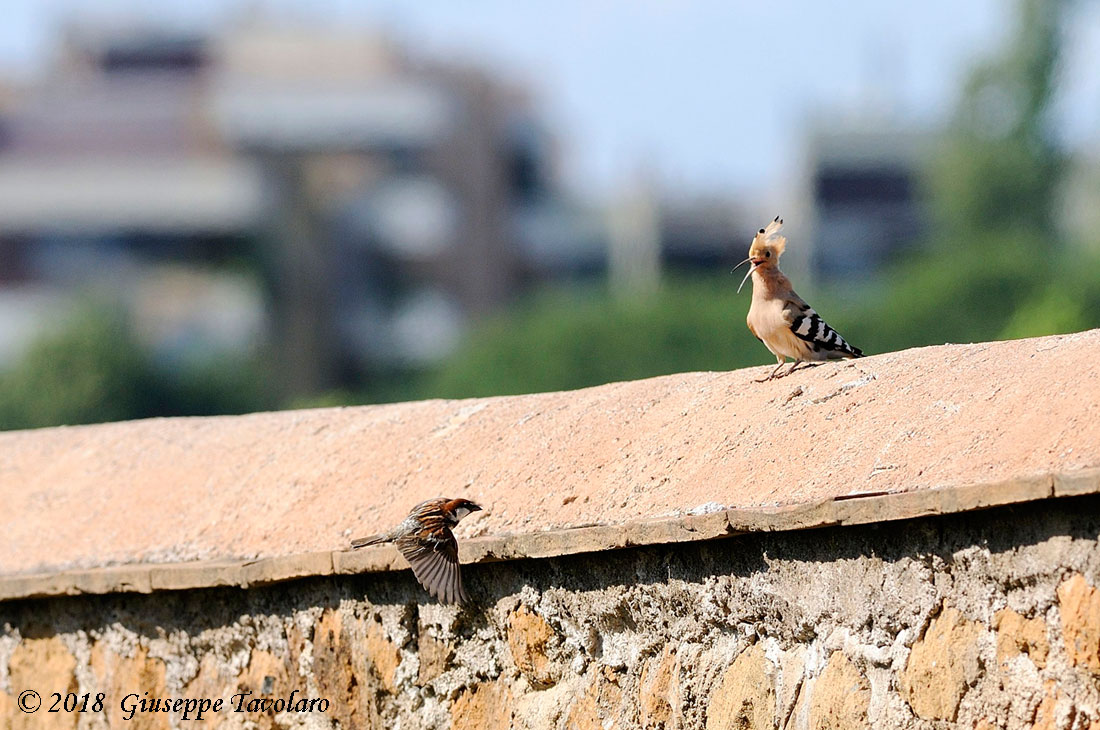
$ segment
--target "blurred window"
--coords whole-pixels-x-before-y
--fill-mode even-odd
[[[833,168],[825,167],[818,174],[816,184],[816,198],[822,203],[830,205],[860,202],[888,203],[905,202],[911,200],[913,196],[911,175],[904,169],[889,167],[876,167],[856,169],[850,168]]]

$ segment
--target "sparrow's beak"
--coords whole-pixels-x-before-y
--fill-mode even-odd
[[[470,506],[471,512],[482,511],[482,507],[476,504],[471,504]]]

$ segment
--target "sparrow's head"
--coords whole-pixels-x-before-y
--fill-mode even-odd
[[[469,500],[463,498],[459,498],[448,501],[444,506],[444,510],[453,515],[456,522],[473,512],[483,510],[480,506]]]
[[[740,263],[738,267],[746,263],[750,263],[750,268],[738,289],[739,291],[749,276],[755,271],[759,270],[778,269],[778,262],[780,257],[785,249],[786,238],[778,234],[784,222],[778,216],[765,227],[758,230],[750,246],[748,258]]]

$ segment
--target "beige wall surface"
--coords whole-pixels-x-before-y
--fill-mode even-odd
[[[215,418],[171,419],[0,434],[0,528],[8,548],[0,553],[0,576],[124,564],[270,557],[341,549],[350,538],[387,529],[421,499],[442,495],[472,497],[488,509],[460,526],[460,536],[522,534],[595,523],[614,525],[701,511],[805,504],[864,493],[907,492],[1013,479],[1100,466],[1100,331],[1016,341],[922,348],[809,368],[777,381],[756,383],[769,368],[678,375],[569,392],[460,401],[438,401]]]

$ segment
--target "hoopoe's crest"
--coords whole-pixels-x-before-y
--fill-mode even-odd
[[[750,268],[738,289],[738,293],[752,273],[762,267],[773,267],[778,269],[778,262],[785,249],[787,239],[779,233],[783,225],[783,221],[778,216],[764,228],[759,229],[751,243],[747,262],[751,263]]]
[[[747,319],[749,330],[777,357],[778,365],[767,379],[773,378],[789,356],[794,362],[788,375],[803,362],[862,357],[862,351],[850,345],[832,328],[795,292],[789,280],[779,269],[778,263],[786,245],[786,238],[778,234],[784,222],[778,216],[764,228],[759,229],[750,246],[749,257],[738,266],[749,263],[751,267],[739,287],[738,292],[749,277],[753,278],[753,296]]]
[[[777,265],[779,258],[785,250],[787,239],[779,233],[783,225],[783,220],[777,217],[764,228],[760,229],[754,237],[749,253],[750,260],[756,258]]]

